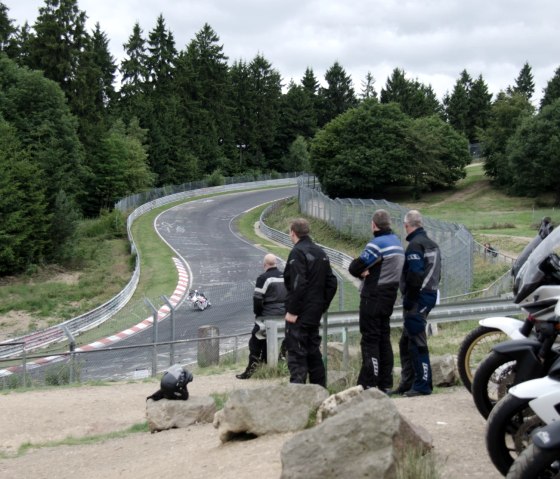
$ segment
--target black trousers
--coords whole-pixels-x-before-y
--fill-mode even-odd
[[[390,339],[390,318],[393,308],[393,303],[384,305],[382,299],[361,298],[359,316],[361,339],[362,364],[358,379],[358,385],[362,385],[365,389],[377,386],[380,390],[388,390],[392,388],[393,384],[392,372],[394,364],[394,356]]]
[[[259,330],[259,326],[255,323],[254,327],[251,333],[251,336],[249,340],[249,362],[248,369],[252,368],[257,364],[262,362],[267,363],[267,348],[266,339],[260,339],[256,337],[256,334]]]
[[[285,342],[287,353],[287,360],[290,373],[290,382],[305,384],[309,375],[309,382],[313,384],[318,384],[326,388],[326,374],[320,349],[321,343],[321,337],[319,334],[319,326],[308,326],[297,323],[290,323],[286,322]]]

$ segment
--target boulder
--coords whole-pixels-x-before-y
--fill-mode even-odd
[[[401,456],[404,450],[413,446],[425,451],[431,449],[431,439],[428,433],[421,430],[422,436],[416,434],[415,429],[410,423],[402,418],[391,399],[379,390],[372,388],[358,394],[349,393],[350,399],[338,405],[330,416],[315,427],[298,433],[285,443],[281,451],[282,471],[281,479],[323,479],[349,477],[392,479],[396,478],[396,459]]]
[[[191,397],[187,400],[174,400],[162,399],[154,402],[151,398],[146,401],[146,415],[149,428],[151,432],[161,431],[173,428],[184,428],[196,423],[207,423],[212,422],[216,409],[215,403],[213,397]]]
[[[221,411],[217,412],[214,417],[214,425],[219,431],[220,441],[226,442],[240,435],[250,435],[259,436],[267,434],[297,431],[305,428],[308,424],[311,416],[328,395],[328,391],[321,386],[310,384],[283,384],[248,390],[236,390],[232,392]]]
[[[454,357],[450,354],[447,354],[442,356],[435,356],[430,358],[430,360],[432,371],[432,382],[434,386],[451,386],[457,383],[458,377],[456,370]]]

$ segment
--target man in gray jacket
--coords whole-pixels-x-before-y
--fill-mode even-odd
[[[255,315],[255,324],[249,342],[249,363],[246,370],[242,373],[235,376],[239,379],[247,379],[251,377],[259,363],[266,363],[267,359],[267,355],[266,338],[263,331],[264,323],[258,320],[262,317],[273,316],[283,317],[285,313],[285,303],[287,293],[282,272],[278,269],[276,256],[272,254],[266,254],[263,261],[264,272],[257,278],[253,298],[253,311]]]

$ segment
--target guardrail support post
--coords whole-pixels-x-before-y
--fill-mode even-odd
[[[158,330],[158,324],[157,317],[158,319],[158,314],[157,310],[148,298],[144,299],[146,305],[152,310],[153,314],[153,339],[152,362],[152,370],[151,374],[154,378],[157,374],[157,352]]]
[[[265,323],[266,332],[267,352],[267,363],[269,367],[276,367],[278,364],[278,322],[274,320],[266,320]]]
[[[165,295],[162,295],[161,298],[168,306],[170,309],[170,324],[171,326],[170,341],[172,341],[170,345],[170,357],[169,364],[172,365],[175,363],[174,357],[175,355],[175,343],[174,343],[176,339],[175,334],[175,309],[173,305]]]

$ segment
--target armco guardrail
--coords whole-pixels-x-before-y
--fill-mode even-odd
[[[453,303],[436,306],[430,313],[427,324],[480,319],[491,316],[510,316],[522,313],[520,306],[512,302],[511,298],[480,301]],[[267,352],[268,363],[272,366],[277,365],[278,351],[278,340],[283,336],[285,329],[285,322],[279,318],[278,320],[266,320]],[[337,333],[343,330],[352,331],[359,331],[358,311],[352,312],[339,312],[329,313],[327,317],[327,333]],[[402,306],[397,306],[394,310],[391,320],[391,327],[397,327],[402,326]]]
[[[140,275],[140,259],[132,236],[131,229],[134,220],[143,214],[161,206],[196,196],[241,190],[258,187],[271,187],[297,184],[297,177],[249,182],[202,188],[195,190],[185,191],[156,199],[140,206],[131,213],[127,220],[127,230],[132,252],[136,254],[136,265],[131,279],[124,289],[114,297],[96,309],[52,327],[15,338],[0,343],[0,358],[4,358],[19,354],[22,349],[21,343],[25,343],[25,350],[30,351],[66,339],[64,329],[75,335],[98,325],[110,318],[123,308],[133,295],[138,283]]]

